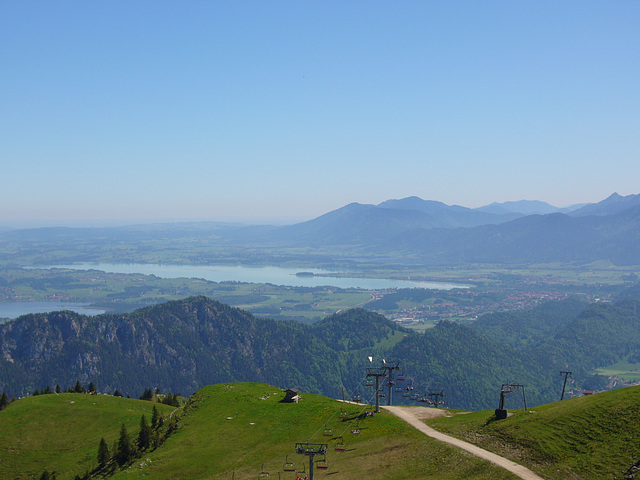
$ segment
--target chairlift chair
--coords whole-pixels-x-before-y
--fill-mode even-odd
[[[367,380],[365,384],[365,386],[369,387],[373,387],[374,385],[374,384],[373,380]]]
[[[335,446],[335,451],[338,452],[344,452],[346,451],[346,447],[344,443],[343,438],[341,435],[337,440],[338,440]]]
[[[271,476],[270,473],[266,472],[264,469],[264,464],[262,464],[262,468],[260,473],[258,477],[259,480],[271,480]]]
[[[395,393],[402,393],[403,391],[402,387],[398,386],[396,386],[394,390]]]
[[[325,426],[323,433],[323,436],[329,437],[333,437],[333,430],[330,428],[326,426],[326,423]]]
[[[345,411],[344,409],[340,411],[339,418],[345,420],[343,419],[348,419],[350,415],[349,414],[346,410]]]
[[[410,383],[406,388],[405,386],[405,391],[403,395],[405,397],[411,397],[414,389],[413,386],[412,387]]]
[[[326,470],[328,469],[328,465],[325,454],[321,459],[320,459],[316,461],[316,468],[320,470]]]
[[[283,471],[288,472],[293,472],[296,470],[295,465],[293,462],[289,462],[288,459],[288,453],[286,456],[286,460],[283,467]]]
[[[351,430],[351,433],[355,435],[357,435],[361,433],[359,426],[359,422],[356,420],[355,424]]]
[[[361,399],[361,396],[358,394],[357,394],[353,397],[353,401],[357,403],[360,403]]]

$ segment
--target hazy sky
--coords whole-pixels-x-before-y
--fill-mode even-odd
[[[622,195],[640,193],[640,2],[632,1],[332,1],[152,1],[50,2],[0,0],[0,221],[102,219],[204,219],[274,217],[314,217],[352,202],[371,203],[410,196],[473,207],[499,201],[538,199],[558,206],[599,201],[616,191]]]

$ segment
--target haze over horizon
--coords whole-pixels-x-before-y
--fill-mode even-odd
[[[383,1],[311,4],[251,1],[234,3],[113,2],[93,5],[74,1],[62,4],[5,2],[0,6],[0,105],[0,158],[3,166],[0,193],[0,224],[137,223],[141,221],[276,219],[286,223],[313,218],[353,202],[374,204],[411,196],[474,208],[496,202],[538,200],[560,207],[601,201],[613,193],[636,194],[640,168],[640,63],[638,59],[640,4],[584,2],[466,2],[389,4]]]

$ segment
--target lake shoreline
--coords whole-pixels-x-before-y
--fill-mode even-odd
[[[421,288],[437,290],[450,290],[458,288],[467,289],[471,286],[444,282],[437,282],[348,276],[349,272],[335,272],[319,269],[311,269],[305,270],[306,275],[297,275],[301,269],[296,268],[268,266],[218,265],[178,265],[156,264],[78,263],[80,264],[33,266],[28,268],[43,269],[97,270],[109,273],[153,275],[162,278],[200,278],[205,280],[219,283],[232,281],[244,283],[269,284],[297,287],[317,287],[326,286],[345,289],[352,288],[368,290],[379,290],[409,288]]]

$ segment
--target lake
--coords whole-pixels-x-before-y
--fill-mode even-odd
[[[0,318],[8,318],[13,319],[25,314],[36,313],[45,313],[53,311],[70,310],[81,314],[94,315],[105,313],[105,309],[94,308],[90,307],[90,304],[86,303],[58,302],[8,302],[4,303],[0,302]]]
[[[133,273],[157,276],[163,278],[199,278],[216,282],[234,281],[248,283],[268,283],[276,285],[308,287],[331,286],[341,288],[358,288],[372,290],[396,288],[421,288],[447,290],[458,288],[468,288],[468,286],[437,282],[428,282],[404,280],[325,276],[336,272],[317,269],[299,269],[268,266],[255,267],[243,266],[201,266],[150,264],[120,264],[100,263],[96,264],[83,263],[79,264],[41,267],[39,268],[64,268],[82,270],[94,269],[110,273]],[[296,275],[302,272],[314,274]]]

